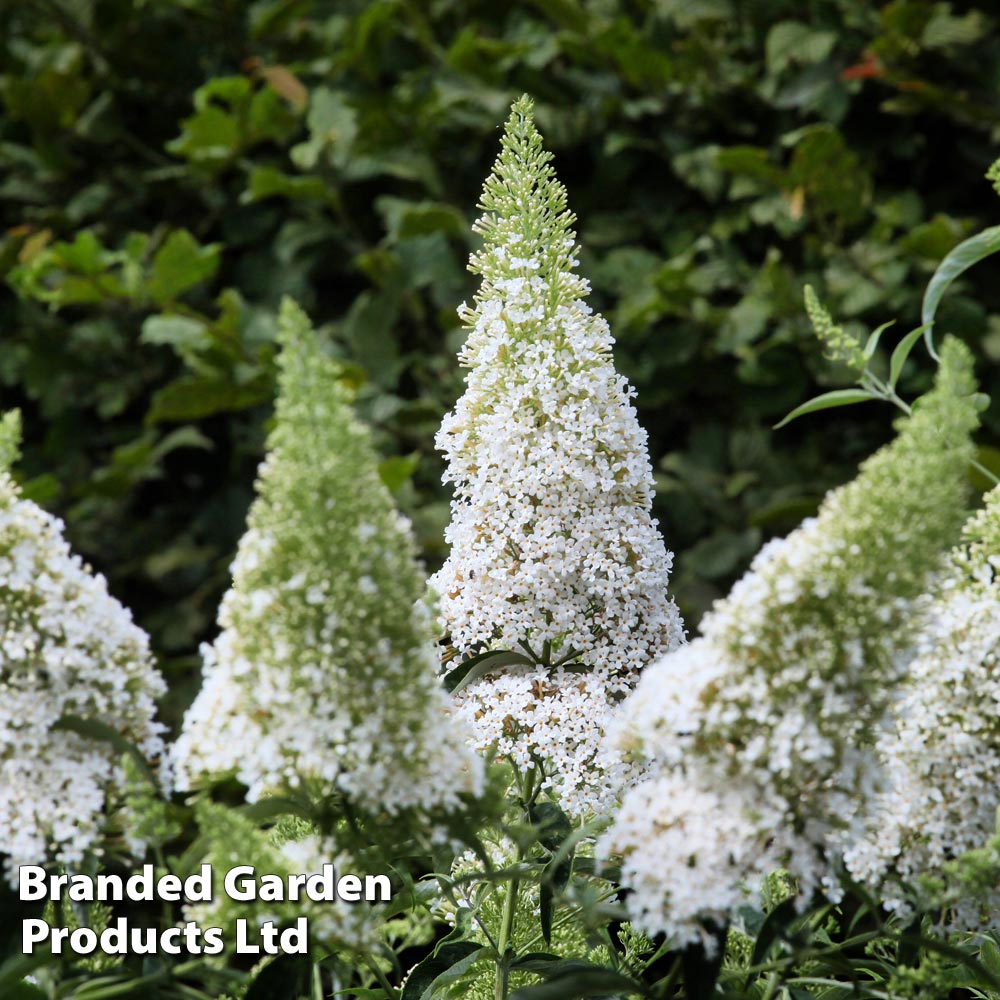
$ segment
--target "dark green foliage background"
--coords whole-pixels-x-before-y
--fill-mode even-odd
[[[676,560],[675,589],[689,624],[732,582],[765,537],[788,530],[890,433],[890,413],[871,404],[808,417],[777,433],[770,426],[810,394],[848,381],[823,360],[802,309],[802,285],[811,281],[833,314],[862,334],[891,317],[901,320],[886,345],[917,323],[922,287],[943,255],[962,238],[999,219],[1000,205],[981,175],[1000,151],[1000,34],[991,4],[847,0],[581,0],[325,2],[306,0],[10,0],[0,3],[0,403],[25,410],[26,442],[21,470],[27,493],[65,518],[71,540],[150,630],[174,686],[168,717],[175,722],[197,676],[196,643],[209,636],[251,493],[273,389],[275,313],[281,294],[296,296],[349,365],[386,460],[383,472],[414,521],[430,568],[441,559],[448,508],[432,434],[463,385],[454,355],[463,339],[454,308],[476,288],[465,268],[477,198],[511,100],[527,90],[579,221],[582,269],[618,340],[617,364],[634,384],[658,479],[657,515]],[[938,325],[975,343],[985,391],[1000,395],[997,264],[987,261],[948,295]],[[931,363],[917,350],[900,385],[909,396],[928,384]],[[982,436],[984,461],[995,466],[1000,420],[994,407]]]

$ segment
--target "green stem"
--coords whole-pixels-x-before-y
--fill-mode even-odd
[[[990,482],[995,485],[1000,484],[1000,479],[993,473],[976,460],[972,460],[971,463],[972,467],[982,475]]]
[[[772,1000],[777,991],[780,982],[778,972],[773,972],[769,977],[762,1000]]]
[[[366,963],[385,993],[389,1000],[397,1000],[399,995],[397,990],[391,985],[387,978],[373,958],[367,958]]]
[[[675,959],[667,976],[662,980],[656,984],[661,995],[666,997],[669,990],[674,986],[678,979],[682,970],[682,958],[678,955]]]
[[[507,1000],[509,988],[509,972],[510,960],[507,953],[510,947],[510,939],[512,934],[519,890],[519,879],[515,878],[510,881],[505,901],[503,917],[498,944],[498,952],[496,976],[495,1000]],[[522,860],[521,851],[519,847],[518,852],[518,863]]]
[[[497,948],[495,988],[495,1000],[507,1000],[509,989],[509,983],[511,940],[519,895],[520,879],[514,876],[508,884]],[[520,800],[526,812],[530,809],[536,790],[536,768],[532,768],[525,774],[515,767],[515,776]],[[518,845],[517,854],[517,865],[523,860],[523,849]]]
[[[822,986],[844,989],[847,984],[842,980],[837,980],[814,977],[796,977],[787,981],[787,985]],[[869,985],[867,995],[876,1000],[893,1000],[893,995],[885,992],[873,990]]]

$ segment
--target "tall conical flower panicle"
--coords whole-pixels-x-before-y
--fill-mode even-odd
[[[985,506],[968,521],[962,543],[953,550],[926,617],[918,648],[895,712],[896,726],[880,740],[878,749],[886,771],[887,785],[860,841],[846,852],[846,863],[854,876],[882,893],[888,908],[907,913],[912,904],[898,883],[916,884],[920,875],[940,876],[947,862],[984,845],[995,834],[1000,796],[996,775],[1000,772],[1000,589],[1000,490],[998,486],[987,496]],[[945,914],[952,929],[996,928],[1000,906],[1000,891],[994,887],[988,899],[961,898]]]
[[[339,793],[370,814],[456,806],[461,793],[477,793],[482,781],[482,764],[469,752],[435,676],[437,659],[429,617],[419,602],[424,589],[409,528],[380,479],[368,431],[354,418],[338,365],[324,355],[305,315],[291,302],[283,304],[280,323],[282,345],[275,423],[258,477],[257,492],[233,567],[233,582],[219,609],[220,636],[206,650],[203,688],[189,710],[175,752],[180,777],[187,786],[230,772],[248,786],[251,800],[268,790],[305,786],[319,794]]]
[[[601,850],[624,855],[623,881],[634,889],[629,905],[640,926],[695,941],[703,936],[705,921],[723,922],[743,898],[743,886],[777,867],[787,867],[800,881],[805,899],[832,870],[843,844],[872,800],[878,776],[872,745],[913,649],[913,607],[961,527],[975,413],[970,353],[961,343],[950,339],[943,347],[937,385],[902,423],[896,440],[864,462],[856,480],[828,494],[818,514],[785,539],[768,544],[730,594],[704,618],[701,637],[650,667],[622,711],[618,743],[652,760],[652,775],[629,794]]]
[[[47,863],[79,864],[88,852],[100,852],[106,813],[120,802],[125,784],[120,752],[108,742],[76,733],[81,720],[109,727],[133,742],[152,761],[163,749],[160,725],[154,721],[156,699],[165,687],[154,665],[146,634],[133,623],[130,613],[107,592],[106,583],[69,550],[62,523],[22,496],[8,468],[18,451],[19,421],[16,413],[9,413],[0,424],[0,847],[7,877],[14,885],[18,865]]]
[[[523,652],[529,664],[472,684],[457,695],[465,715],[476,724],[480,748],[492,745],[524,767],[540,762],[571,811],[583,812],[606,800],[619,780],[595,762],[610,701],[631,688],[642,665],[683,641],[682,623],[667,590],[671,560],[651,515],[652,478],[644,432],[637,422],[632,389],[613,367],[609,326],[583,302],[589,284],[575,273],[573,218],[532,119],[532,103],[525,97],[514,104],[493,172],[486,182],[476,229],[485,239],[469,266],[483,278],[473,306],[458,310],[470,331],[460,359],[469,369],[466,391],[444,420],[436,441],[448,462],[445,480],[455,483],[448,561],[432,580],[442,625],[460,655],[501,648]]]

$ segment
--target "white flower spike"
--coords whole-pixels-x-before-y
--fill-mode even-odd
[[[233,583],[219,611],[220,636],[206,649],[203,688],[187,714],[174,754],[182,788],[231,773],[248,787],[248,799],[302,785],[316,794],[340,794],[370,815],[457,807],[461,793],[478,794],[483,782],[483,764],[470,752],[436,677],[436,653],[429,616],[419,602],[424,588],[408,523],[397,511],[379,475],[368,432],[350,411],[350,395],[337,364],[324,355],[304,313],[289,301],[282,308],[279,388],[275,424],[259,474],[255,498],[233,567]]]
[[[122,792],[125,782],[120,751],[104,740],[89,738],[57,725],[69,719],[94,721],[125,735],[152,761],[163,751],[162,726],[154,721],[156,700],[166,689],[150,652],[147,634],[134,624],[130,612],[108,593],[104,578],[91,572],[64,540],[62,523],[22,496],[8,469],[18,450],[19,422],[16,413],[9,413],[0,424],[0,847],[8,880],[16,886],[17,865],[53,862],[78,865],[89,852],[100,852],[105,813]]]
[[[650,667],[622,711],[617,736],[619,746],[650,761],[650,776],[627,793],[614,825],[599,844],[602,854],[623,856],[623,883],[635,889],[627,903],[635,921],[648,933],[666,932],[679,943],[711,943],[711,928],[727,920],[746,892],[774,869],[785,867],[799,882],[804,903],[821,884],[835,894],[834,875],[843,850],[870,807],[880,779],[873,745],[913,651],[913,608],[961,527],[976,416],[970,351],[957,340],[943,344],[938,382],[901,424],[897,439],[864,462],[856,480],[828,494],[817,514],[786,538],[767,544],[744,576],[703,620],[701,637]]]
[[[449,558],[430,583],[439,597],[440,623],[459,653],[466,656],[493,648],[522,652],[532,662],[477,681],[457,694],[462,713],[476,727],[476,748],[493,747],[523,768],[541,764],[565,809],[575,814],[606,810],[620,789],[627,768],[600,748],[611,706],[632,688],[643,665],[683,642],[683,626],[666,589],[672,561],[651,515],[652,477],[645,434],[635,417],[634,391],[613,366],[609,325],[583,302],[589,283],[575,273],[573,218],[534,123],[531,100],[522,97],[513,107],[492,174],[487,178],[475,228],[484,238],[483,248],[471,258],[470,269],[483,278],[473,306],[458,310],[470,333],[459,360],[469,368],[465,393],[444,420],[436,441],[448,461],[445,481],[454,482]]]

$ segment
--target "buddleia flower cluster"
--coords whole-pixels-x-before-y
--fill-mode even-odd
[[[219,611],[220,636],[205,650],[203,688],[187,713],[175,750],[179,785],[188,788],[230,774],[247,786],[250,801],[272,791],[304,788],[309,794],[341,796],[371,816],[457,807],[463,794],[477,794],[483,782],[483,765],[468,749],[459,723],[448,714],[447,699],[436,678],[437,657],[429,615],[420,600],[425,592],[408,523],[398,514],[379,474],[369,434],[351,412],[350,395],[335,361],[325,356],[306,316],[291,302],[284,303],[280,319],[281,354],[275,422],[258,476],[257,491],[232,569],[233,580]]]
[[[666,589],[672,561],[651,515],[652,477],[644,433],[636,418],[634,391],[613,366],[609,325],[583,302],[589,284],[575,272],[573,216],[566,208],[566,190],[556,179],[533,119],[531,101],[524,97],[513,105],[494,170],[486,181],[475,231],[483,235],[483,248],[471,258],[470,269],[483,278],[473,306],[458,310],[470,333],[459,360],[469,368],[466,391],[444,420],[436,441],[448,460],[444,481],[454,483],[449,558],[430,583],[438,596],[441,625],[462,657],[499,648],[523,653],[526,663],[468,685],[457,697],[463,715],[475,726],[480,750],[491,746],[523,768],[542,766],[566,809],[576,814],[604,808],[620,782],[611,759],[601,762],[599,749],[612,703],[632,687],[642,665],[683,641],[682,624]]]
[[[804,903],[822,883],[831,888],[841,841],[850,836],[877,790],[878,774],[872,745],[912,651],[914,604],[960,530],[976,415],[970,353],[961,343],[950,339],[943,346],[937,384],[901,423],[896,440],[865,461],[856,480],[829,493],[817,514],[786,538],[765,545],[746,574],[706,617],[699,638],[650,667],[623,708],[618,743],[652,762],[650,776],[626,795],[613,827],[601,842],[602,853],[623,856],[623,882],[634,890],[627,903],[634,918],[646,932],[666,931],[680,942],[710,941],[710,929],[727,921],[747,890],[774,869],[785,868],[799,880]]]
[[[900,884],[915,885],[923,875],[940,876],[949,862],[986,844],[995,833],[1000,796],[997,780],[1000,765],[1000,486],[987,495],[985,506],[967,523],[962,543],[953,550],[931,607],[896,712],[896,725],[878,744],[888,777],[888,789],[880,798],[863,839],[846,852],[847,865],[855,878],[882,892],[887,908],[909,915],[913,901]],[[987,899],[966,897],[948,909],[946,922],[954,929],[979,929],[985,924],[995,929],[1000,908],[1000,890],[994,885]]]
[[[52,862],[79,865],[88,854],[101,852],[107,813],[118,804],[124,785],[120,751],[109,742],[83,734],[88,722],[115,730],[153,762],[163,751],[162,726],[155,721],[155,702],[166,688],[153,660],[146,634],[134,624],[130,612],[108,593],[106,582],[70,551],[61,522],[22,495],[9,469],[18,449],[20,424],[16,414],[8,414],[0,425],[0,845],[7,879],[15,885],[18,865]]]

